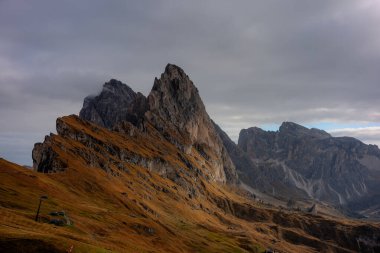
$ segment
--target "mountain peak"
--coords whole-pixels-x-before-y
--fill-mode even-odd
[[[80,118],[93,122],[99,125],[110,129],[119,123],[126,120],[136,124],[141,116],[145,113],[147,105],[146,99],[142,94],[134,92],[129,86],[115,79],[111,79],[110,81],[105,83],[101,92],[96,96],[89,96],[85,98],[82,109],[79,114]]]
[[[303,126],[293,122],[283,122],[280,127],[279,129],[280,133],[282,131],[304,131],[308,130],[307,128]]]
[[[180,67],[169,63],[165,68],[165,70],[161,75],[160,79],[155,78],[153,87],[148,97],[149,106],[150,110],[164,119],[172,123],[176,126],[180,126],[181,124],[185,123],[184,118],[190,116],[199,111],[204,111],[204,106],[196,88],[190,79]]]
[[[129,100],[137,94],[126,84],[118,80],[114,79],[109,79],[111,80],[105,83],[104,82],[103,88],[100,94],[99,95],[103,94],[101,93],[109,92],[114,94],[117,96],[127,96]]]
[[[164,138],[176,146],[181,151],[187,154],[197,153],[207,158],[212,169],[208,172],[213,180],[224,182],[235,182],[237,179],[235,168],[222,143],[199,95],[198,90],[183,69],[173,64],[167,64],[164,71],[159,78],[155,78],[153,87],[148,97],[144,97],[141,93],[136,93],[130,88],[118,80],[112,79],[108,82],[104,84],[102,92],[97,96],[87,97],[80,113],[80,118],[93,122],[108,129],[112,129],[120,123],[124,121],[128,121],[134,125],[144,128],[147,124],[151,125],[162,134]]]
[[[169,141],[175,144],[186,153],[191,153],[194,147],[202,154],[207,157],[213,157],[210,161],[215,169],[214,173],[214,178],[218,181],[232,181],[236,180],[235,169],[211,120],[206,111],[205,107],[197,89],[186,73],[179,67],[173,64],[169,64],[165,67],[165,71],[161,75],[160,79],[155,79],[153,87],[148,97],[149,110],[145,115],[149,121],[159,129],[163,129],[165,136],[171,136]]]
[[[168,63],[165,68],[164,74],[166,74],[170,76],[172,78],[179,78],[177,77],[184,78],[188,78],[188,77],[184,71],[183,69],[176,65]]]
[[[160,79],[155,78],[153,87],[151,91],[159,91],[164,93],[169,96],[173,96],[184,95],[187,101],[192,95],[194,98],[194,95],[199,97],[197,88],[194,85],[187,74],[184,71],[184,70],[176,65],[170,63],[165,67],[165,71],[161,74]]]
[[[292,122],[283,122],[279,129],[279,132],[285,134],[290,134],[299,136],[303,135],[308,136],[320,138],[327,138],[331,137],[331,135],[324,131],[316,128],[312,128],[310,129],[296,123]]]
[[[110,81],[105,83],[103,86],[106,87],[106,86],[109,87],[118,87],[126,85],[127,84],[125,84],[120,81],[116,79],[112,79],[114,78],[110,79]]]

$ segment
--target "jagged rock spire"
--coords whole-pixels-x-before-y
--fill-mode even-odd
[[[147,109],[147,105],[146,98],[140,93],[135,92],[127,85],[115,79],[111,79],[110,81],[105,83],[102,90],[98,96],[89,96],[85,98],[83,106],[79,114],[80,118],[90,121],[107,128],[112,128],[118,123],[124,121],[128,121],[136,124],[143,115]]]
[[[168,64],[165,69],[164,73],[162,73],[160,79],[155,79],[153,87],[148,97],[149,111],[145,114],[147,119],[159,129],[161,129],[171,142],[178,145],[185,153],[191,153],[194,146],[200,152],[208,157],[213,164],[216,170],[214,176],[217,181],[235,181],[237,177],[234,166],[231,161],[215,128],[214,125],[206,111],[205,107],[197,89],[186,73],[179,67],[172,64]]]
[[[186,73],[179,67],[172,64],[168,64],[159,79],[155,78],[153,87],[147,99],[141,94],[135,92],[125,84],[113,79],[103,85],[103,89],[98,96],[92,97],[87,97],[84,102],[84,106],[80,112],[80,118],[91,121],[101,126],[111,129],[121,122],[128,121],[136,125],[142,122],[148,122],[158,130],[169,141],[185,153],[190,154],[196,150],[206,158],[212,165],[214,171],[210,171],[210,177],[217,181],[226,182],[236,182],[237,176],[234,166],[207,112],[197,89]]]

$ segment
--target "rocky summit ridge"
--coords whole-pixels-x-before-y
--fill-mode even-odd
[[[152,123],[156,128],[161,130],[168,139],[186,153],[192,153],[192,146],[201,154],[210,161],[215,169],[215,177],[218,181],[227,182],[225,181],[236,182],[237,176],[234,166],[208,114],[202,101],[197,88],[181,68],[172,64],[168,64],[160,79],[155,79],[153,87],[148,97],[149,109],[145,115],[147,121]]]
[[[96,96],[89,96],[84,99],[83,107],[78,115],[82,118],[95,123],[101,126],[111,129],[118,123],[125,121],[128,121],[137,124],[147,109],[147,101],[144,95],[135,92],[127,85],[115,79],[112,79],[103,85],[103,88],[100,94]]]
[[[241,130],[239,137],[238,144],[234,146],[229,140],[224,140],[225,145],[229,145],[229,153],[236,166],[242,181],[252,187],[268,194],[287,199],[293,198],[323,201],[332,205],[345,208],[351,212],[356,212],[368,216],[379,217],[379,212],[373,212],[373,208],[379,210],[380,204],[379,188],[380,176],[380,150],[374,145],[367,145],[358,140],[348,137],[333,137],[326,132],[318,129],[310,129],[291,122],[284,122],[277,131],[265,131],[256,127]],[[368,213],[370,209],[372,214]]]
[[[210,164],[208,174],[211,180],[222,182],[237,183],[237,177],[236,170],[208,114],[196,88],[191,80],[181,68],[169,63],[159,79],[155,78],[153,87],[148,97],[134,91],[127,85],[114,79],[104,84],[101,92],[96,96],[90,96],[85,98],[79,117],[111,130],[120,129],[121,125],[129,123],[141,130],[150,125],[160,132],[164,138],[173,144],[183,152],[190,155],[195,152],[202,155]],[[55,166],[58,162],[49,161],[54,155],[49,147],[49,138],[42,144],[36,144],[33,153],[34,168],[41,171],[50,170],[61,170],[60,166]],[[60,127],[60,121],[57,121],[57,131],[60,136]],[[41,169],[46,163],[50,165],[49,169]]]

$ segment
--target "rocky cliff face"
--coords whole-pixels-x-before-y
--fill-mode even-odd
[[[148,120],[167,137],[169,141],[176,145],[184,152],[188,154],[192,153],[194,147],[207,160],[212,163],[215,170],[215,180],[223,182],[230,181],[236,181],[236,175],[235,168],[221,141],[200,97],[197,89],[183,70],[177,66],[168,64],[160,79],[155,79],[153,88],[148,97],[149,109],[145,115]]]
[[[244,182],[263,191],[280,196],[287,197],[294,195],[301,197],[321,200],[331,203],[343,205],[363,199],[376,193],[378,188],[375,187],[373,181],[380,170],[380,151],[376,146],[364,144],[356,139],[347,137],[337,138],[332,137],[326,132],[316,129],[309,129],[291,122],[284,122],[278,132],[264,131],[258,128],[243,129],[240,134],[238,146],[249,158],[249,164],[238,169],[245,175],[240,177]]]
[[[210,171],[214,169],[210,163],[204,160],[200,154],[188,155],[180,152],[177,147],[169,142],[151,125],[147,125],[143,131],[129,122],[125,121],[117,125],[112,131],[98,125],[82,119],[75,115],[57,118],[57,135],[53,134],[45,138],[44,143],[37,143],[33,151],[34,169],[39,172],[48,173],[61,172],[79,167],[84,167],[103,170],[111,176],[117,177],[121,174],[130,173],[131,169],[141,168],[146,171],[153,172],[173,182],[180,188],[187,192],[189,199],[197,196],[203,191],[202,186],[198,183],[200,180],[213,181],[213,175]]]
[[[168,64],[160,79],[155,79],[152,90],[147,98],[140,93],[135,92],[125,84],[113,79],[104,84],[102,91],[99,95],[85,98],[84,103],[79,115],[82,119],[113,131],[124,132],[126,125],[131,124],[127,129],[135,133],[148,134],[147,129],[151,126],[160,134],[159,138],[163,138],[177,147],[181,153],[194,157],[201,156],[203,161],[199,164],[205,171],[209,180],[213,181],[233,183],[237,183],[237,176],[235,168],[211,120],[206,111],[197,89],[182,69],[174,65]],[[36,144],[33,153],[34,168],[42,172],[50,172],[62,170],[64,166],[59,165],[55,155],[49,136],[43,144]],[[58,118],[57,123],[57,134],[62,137],[68,137],[63,123]],[[94,146],[89,139],[85,145]],[[82,139],[86,139],[82,132]]]
[[[96,96],[89,96],[85,98],[83,106],[79,114],[81,118],[95,123],[99,125],[110,129],[120,122],[127,121],[137,124],[144,114],[147,109],[147,99],[140,93],[136,93],[129,87],[121,82],[114,79],[112,79],[103,85],[103,88],[100,94]]]
[[[231,140],[227,134],[215,123],[214,124],[215,128],[225,147],[236,169],[236,172],[244,177],[250,173],[245,173],[245,169],[249,172],[253,170],[250,168],[254,168],[254,165],[251,160],[248,154],[245,152]]]

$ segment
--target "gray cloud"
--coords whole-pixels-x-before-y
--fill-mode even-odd
[[[184,68],[198,87],[210,115],[235,139],[240,129],[255,125],[278,124],[286,120],[306,124],[326,122],[365,124],[371,123],[380,124],[380,71],[380,36],[377,30],[380,19],[380,4],[376,1],[314,1],[310,0],[268,1],[158,1],[99,1],[2,0],[0,4],[0,116],[0,138],[28,134],[40,138],[54,129],[55,118],[61,115],[78,113],[84,96],[98,92],[102,84],[112,77],[127,83],[135,90],[148,94],[155,76],[159,76],[168,61]],[[0,155],[21,163],[30,163],[30,151],[13,157],[16,148],[0,142]],[[26,150],[25,145],[19,142],[20,150]]]
[[[334,136],[341,137],[345,136],[354,137],[361,140],[365,143],[370,144],[374,144],[380,147],[380,127],[364,127],[360,128],[351,128],[335,129],[328,131]]]

